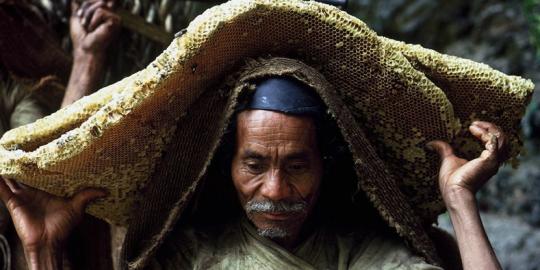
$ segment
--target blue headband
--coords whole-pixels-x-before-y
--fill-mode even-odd
[[[243,109],[255,109],[275,111],[295,115],[307,115],[317,117],[324,115],[325,108],[322,102],[314,90],[307,85],[295,79],[281,76],[283,77],[270,77],[258,83],[255,91],[251,99]]]

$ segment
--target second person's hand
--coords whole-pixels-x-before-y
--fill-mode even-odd
[[[70,33],[75,57],[81,54],[85,54],[104,55],[106,50],[115,38],[116,33],[120,30],[120,17],[112,11],[113,1],[109,0],[91,0],[85,1],[79,5],[76,1],[72,1],[72,13],[70,19]]]

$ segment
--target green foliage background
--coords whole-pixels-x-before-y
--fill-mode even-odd
[[[536,48],[540,48],[540,0],[523,0],[523,5],[525,12],[527,18],[529,22],[529,27],[530,31],[531,39]]]

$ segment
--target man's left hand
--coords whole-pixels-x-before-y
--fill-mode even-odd
[[[499,127],[489,122],[476,121],[471,124],[469,129],[472,134],[483,142],[485,149],[478,158],[469,161],[458,157],[453,153],[453,149],[448,143],[441,141],[432,141],[426,145],[437,152],[441,158],[442,162],[439,174],[439,185],[442,197],[447,204],[454,199],[453,195],[457,194],[474,195],[491,177],[497,173],[499,167],[509,156],[509,147],[507,137]]]

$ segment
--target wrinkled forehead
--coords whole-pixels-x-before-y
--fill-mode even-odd
[[[285,145],[297,147],[313,147],[316,141],[316,128],[314,119],[310,116],[290,115],[284,113],[273,111],[272,110],[245,110],[238,114],[237,119],[237,135],[238,145],[251,144],[256,144],[267,147],[281,145]]]

